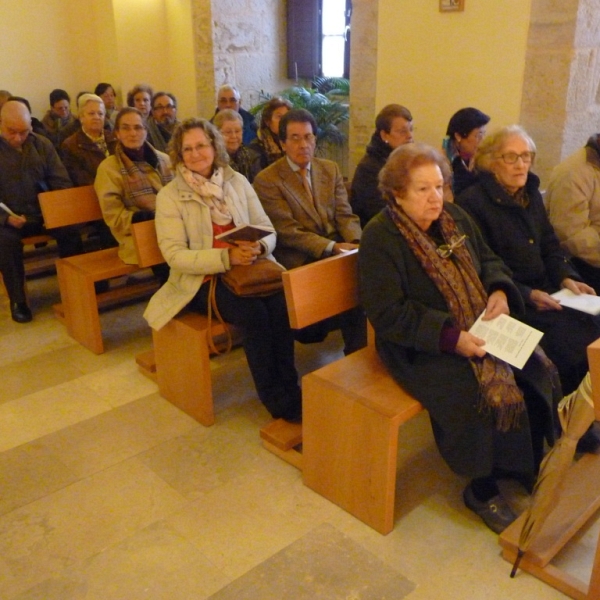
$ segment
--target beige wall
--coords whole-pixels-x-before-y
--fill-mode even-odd
[[[465,0],[465,11],[461,13],[439,13],[437,0],[424,1],[404,0],[379,0],[377,81],[375,94],[377,111],[386,104],[394,102],[406,105],[414,114],[416,129],[416,139],[439,146],[445,133],[449,118],[458,108],[474,106],[492,116],[491,128],[519,121],[531,0],[503,0],[499,2],[470,0]]]

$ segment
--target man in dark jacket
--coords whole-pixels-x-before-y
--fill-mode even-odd
[[[228,109],[234,110],[242,116],[243,122],[243,137],[242,141],[243,145],[247,145],[256,137],[257,127],[254,116],[249,112],[241,108],[241,97],[239,92],[233,85],[225,84],[219,88],[217,96],[217,107],[215,114],[221,110]]]
[[[71,228],[58,228],[49,231],[45,230],[38,198],[38,192],[72,187],[72,183],[51,142],[31,131],[31,116],[26,106],[19,101],[7,101],[0,113],[0,202],[4,204],[0,208],[0,269],[10,300],[11,314],[14,321],[24,323],[31,321],[32,315],[26,301],[22,238],[34,235],[50,233],[57,241],[61,258],[82,252],[82,243],[77,231]]]
[[[385,201],[378,189],[378,176],[392,151],[399,146],[413,141],[413,118],[411,113],[406,107],[396,104],[391,104],[384,107],[378,114],[376,118],[376,128],[366,149],[366,153],[357,166],[351,186],[350,202],[354,213],[359,216],[362,228],[386,205]]]

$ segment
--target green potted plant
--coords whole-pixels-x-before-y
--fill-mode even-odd
[[[302,108],[308,110],[313,116],[317,123],[317,151],[327,145],[336,146],[342,146],[345,140],[345,135],[338,127],[349,119],[349,107],[347,103],[342,101],[349,94],[349,84],[348,80],[337,78],[318,78],[313,81],[313,88],[294,86],[272,95],[261,90],[259,97],[261,101],[249,110],[260,122],[260,115],[265,104],[274,96],[280,96],[288,99],[292,104],[294,108]]]

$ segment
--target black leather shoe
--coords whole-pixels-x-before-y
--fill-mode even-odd
[[[478,515],[491,530],[498,534],[502,533],[517,517],[502,496],[498,495],[487,501],[483,502],[478,500],[474,494],[470,483],[465,489],[463,493],[464,502],[467,507]]]
[[[11,314],[12,318],[15,322],[22,323],[26,323],[32,321],[32,313],[26,302],[18,302],[16,303],[11,303]]]

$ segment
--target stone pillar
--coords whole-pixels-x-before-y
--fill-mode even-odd
[[[215,73],[213,50],[213,37],[211,0],[192,0],[192,14],[195,62],[197,113],[199,117],[211,118],[214,113],[216,93],[214,72]]]
[[[374,122],[376,114],[377,62],[378,0],[353,0],[353,8],[351,21],[350,98],[349,153],[349,177],[352,178],[356,165],[365,152],[365,148],[374,130]]]
[[[548,177],[553,167],[585,143],[589,135],[600,130],[600,62],[597,57],[600,44],[600,3],[596,0],[533,0],[532,4],[521,109],[521,123],[534,139],[538,147],[535,171],[542,179],[542,187],[547,184]]]

